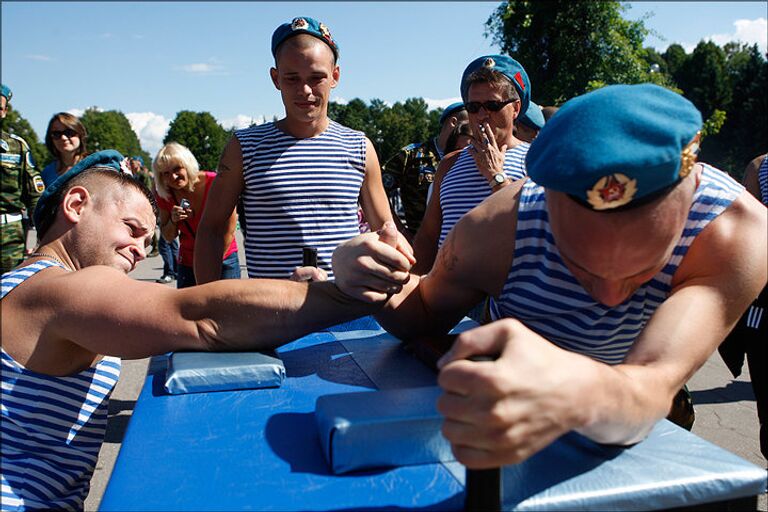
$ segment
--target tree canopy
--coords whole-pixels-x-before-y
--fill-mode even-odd
[[[198,161],[200,168],[207,170],[215,170],[230,133],[224,129],[209,112],[194,112],[185,110],[179,112],[171,123],[168,131],[162,143],[176,142],[185,146],[191,151]]]
[[[328,111],[329,117],[346,126],[364,132],[372,142],[377,152],[380,162],[384,162],[405,146],[414,142],[422,142],[437,134],[439,127],[439,119],[442,109],[430,110],[423,98],[409,98],[402,102],[397,102],[389,108],[381,99],[373,99],[368,105],[358,97],[345,104],[330,102]]]
[[[626,8],[618,1],[597,1],[575,2],[568,0],[511,0],[501,4],[486,22],[488,33],[501,50],[523,64],[531,81],[532,99],[541,105],[556,105],[604,84],[654,82],[661,80],[662,76],[652,76],[642,43],[648,31],[643,22],[626,20],[621,15]]]
[[[94,152],[109,149],[117,150],[126,157],[141,156],[147,165],[150,161],[150,155],[141,148],[138,137],[131,127],[127,118],[122,112],[113,110],[101,111],[95,108],[89,108],[80,118],[88,133],[88,152]]]

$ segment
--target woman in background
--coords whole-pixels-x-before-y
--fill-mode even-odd
[[[158,206],[160,211],[160,227],[162,236],[169,242],[174,240],[178,234],[180,240],[179,261],[177,276],[177,289],[196,285],[193,267],[194,249],[196,233],[210,189],[216,174],[208,171],[201,171],[197,161],[189,149],[179,143],[171,142],[161,148],[152,164],[154,172]],[[228,231],[222,265],[221,279],[239,279],[241,275],[235,238],[236,214],[234,210],[229,220]]]
[[[55,159],[42,170],[41,175],[46,187],[71,168],[78,162],[87,155],[86,143],[87,139],[87,132],[84,126],[77,117],[66,112],[59,112],[50,119],[45,136],[45,145]]]

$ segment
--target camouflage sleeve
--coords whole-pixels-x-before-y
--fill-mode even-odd
[[[33,159],[30,149],[26,142],[22,142],[22,201],[26,208],[29,216],[31,217],[34,210],[41,195],[45,189],[45,185]]]
[[[403,176],[408,157],[408,152],[406,149],[402,149],[385,163],[382,169],[382,179],[387,196],[392,196],[401,186]]]

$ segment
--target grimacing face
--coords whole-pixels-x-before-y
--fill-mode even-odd
[[[140,191],[132,187],[124,187],[119,190],[99,191],[91,195],[92,202],[86,216],[84,215],[79,226],[79,238],[87,249],[79,256],[83,266],[98,265],[110,266],[127,273],[133,270],[138,262],[146,258],[147,249],[150,245],[155,229],[156,220],[150,203]]]
[[[641,286],[652,279],[668,262],[681,235],[687,218],[690,201],[686,202],[687,190],[673,192],[668,196],[635,209],[619,212],[595,212],[579,204],[562,192],[547,190],[547,206],[553,236],[562,260],[573,275],[592,298],[606,306],[612,307],[624,302]]]

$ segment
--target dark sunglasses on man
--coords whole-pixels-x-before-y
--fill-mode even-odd
[[[51,131],[51,135],[52,139],[58,139],[65,135],[68,138],[79,136],[78,132],[70,128],[66,128],[65,130],[55,130]]]
[[[488,112],[498,112],[507,105],[515,102],[520,101],[517,99],[511,99],[502,101],[491,100],[483,102],[467,102],[465,105],[467,111],[473,114],[479,112],[480,108],[484,108]]]

